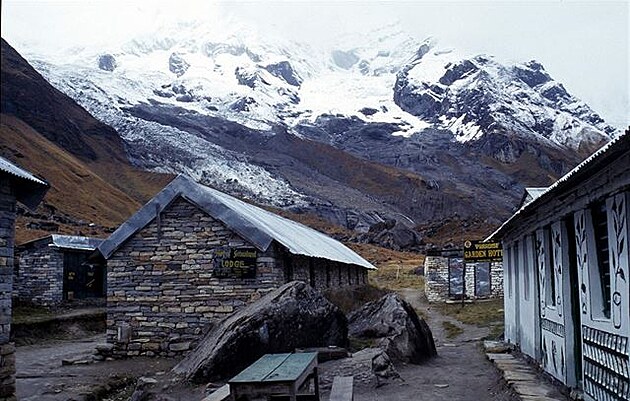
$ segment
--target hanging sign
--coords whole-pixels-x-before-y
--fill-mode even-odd
[[[213,276],[219,278],[234,278],[245,279],[256,278],[256,268],[257,250],[254,248],[220,248],[214,251],[214,265]]]
[[[464,259],[466,263],[483,262],[501,262],[503,256],[501,244],[500,242],[487,242],[467,240],[464,243]]]

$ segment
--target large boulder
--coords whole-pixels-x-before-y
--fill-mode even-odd
[[[173,368],[173,373],[182,378],[196,382],[205,382],[232,377],[265,354],[291,352],[297,348],[331,346],[347,346],[347,321],[344,314],[319,292],[303,282],[295,281],[286,284],[226,319],[209,331],[199,345],[178,364]]]
[[[364,339],[378,339],[378,345],[394,360],[412,363],[418,363],[437,355],[432,333],[426,322],[420,318],[412,307],[395,293],[390,293],[379,300],[369,303],[348,315],[349,329],[349,336]]]

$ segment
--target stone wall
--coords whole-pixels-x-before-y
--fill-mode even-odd
[[[182,198],[178,198],[156,219],[125,242],[108,260],[107,289],[108,318],[107,323],[107,341],[114,344],[113,356],[159,355],[170,356],[185,352],[195,346],[211,325],[288,281],[301,279],[319,289],[361,285],[367,283],[367,269],[321,259],[289,254],[283,247],[274,242],[266,252],[257,252],[255,278],[246,279],[214,277],[215,250],[222,247],[254,247],[224,225]]]
[[[14,236],[14,226],[16,213],[15,208],[15,198],[10,180],[0,176],[0,401],[15,400],[15,349],[13,344],[9,342],[12,311],[11,306],[12,287]]]
[[[63,282],[64,256],[62,251],[57,248],[46,246],[24,250],[17,255],[19,265],[19,269],[14,278],[14,296],[22,302],[43,305],[52,305],[61,303],[63,300]]]
[[[275,263],[275,247],[270,247],[266,254],[258,253],[255,279],[218,278],[213,276],[213,253],[217,247],[252,247],[220,222],[181,198],[177,198],[160,216],[159,221],[155,220],[134,235],[114,253],[108,261],[108,277],[107,302],[108,306],[107,333],[108,342],[115,344],[114,354],[120,356],[149,355],[165,355],[170,356],[186,351],[195,345],[209,325],[230,314],[236,309],[258,298],[285,282],[283,272]]]
[[[451,299],[449,289],[449,257],[441,256],[426,256],[424,264],[425,278],[425,293],[429,302],[442,302]],[[490,296],[478,296],[475,293],[475,264],[467,264],[465,274],[466,288],[466,295],[468,299],[493,298],[499,298],[503,297],[503,271],[502,262],[494,262],[490,264]]]
[[[343,287],[354,287],[367,284],[367,269],[361,267],[323,259],[319,258],[310,258],[305,256],[295,255],[289,255],[291,262],[291,274],[286,277],[287,281],[296,280],[303,281],[320,290]],[[283,265],[283,269],[287,270],[287,266]]]

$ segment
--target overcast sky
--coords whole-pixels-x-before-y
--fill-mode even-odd
[[[501,60],[524,61],[535,59],[540,61],[554,78],[563,83],[570,92],[586,101],[612,125],[623,128],[630,124],[629,36],[630,14],[630,1],[487,1],[295,1],[233,1],[229,2],[86,0],[2,1],[2,36],[19,49],[27,43],[51,48],[127,40],[135,35],[154,30],[164,22],[180,19],[202,18],[211,23],[229,16],[255,26],[264,33],[267,28],[319,46],[331,45],[341,33],[363,31],[394,22],[419,40],[433,35],[441,46],[453,47],[467,53],[488,53]]]

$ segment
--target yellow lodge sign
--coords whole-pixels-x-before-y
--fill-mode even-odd
[[[503,254],[501,244],[500,242],[486,242],[466,240],[464,243],[464,260],[467,262],[487,262],[502,261]]]
[[[254,248],[220,248],[215,250],[214,257],[213,276],[219,278],[230,278],[247,279],[256,278],[256,266],[257,250]]]

